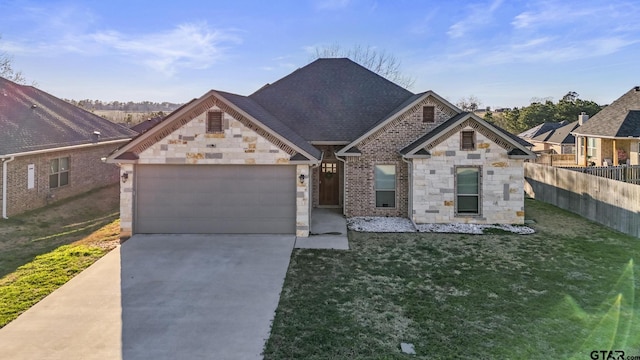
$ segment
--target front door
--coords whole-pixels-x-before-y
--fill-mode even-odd
[[[319,205],[339,205],[339,188],[340,184],[338,166],[337,162],[328,161],[321,163],[319,183]]]

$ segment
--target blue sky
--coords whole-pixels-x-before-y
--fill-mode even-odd
[[[393,54],[400,62],[403,74],[416,78],[412,92],[432,90],[455,103],[461,98],[473,95],[492,108],[529,105],[531,99],[550,97],[557,100],[569,91],[576,91],[581,97],[606,105],[640,82],[640,4],[635,0],[590,1],[548,0],[517,1],[499,0],[459,1],[393,0],[202,1],[192,0],[170,1],[115,0],[103,1],[1,0],[0,5],[0,49],[13,56],[15,67],[40,88],[60,98],[83,99],[184,102],[215,89],[246,95],[310,62],[315,49],[338,44],[345,49],[360,45]]]

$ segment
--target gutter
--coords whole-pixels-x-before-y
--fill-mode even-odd
[[[87,147],[105,145],[114,144],[122,142],[126,142],[132,140],[129,138],[124,139],[113,140],[101,142],[84,144],[67,146],[37,150],[24,152],[14,153],[10,154],[0,155],[3,158],[8,157],[25,156],[39,154],[48,152],[72,150]]]
[[[8,219],[7,214],[7,177],[8,179],[7,170],[7,164],[10,162],[15,160],[15,156],[11,156],[10,158],[2,158],[2,166],[3,170],[2,175],[3,176],[2,181],[2,219]]]
[[[334,153],[335,158],[342,162],[343,164],[343,169],[342,173],[343,177],[342,182],[342,197],[343,201],[342,205],[343,211],[343,215],[345,215],[347,202],[346,189],[346,174],[347,170],[346,163],[346,159],[341,159],[338,155],[337,153]]]
[[[404,156],[401,156],[402,161],[408,164],[408,179],[409,183],[408,190],[408,217],[412,224],[417,233],[418,231],[417,224],[414,222],[413,217],[413,165],[412,161],[408,161]]]

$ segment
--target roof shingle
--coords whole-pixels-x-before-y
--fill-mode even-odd
[[[341,59],[319,59],[270,85],[265,86],[249,96],[253,100],[295,132],[308,141],[353,141],[385,117],[414,94],[348,59]]]
[[[634,87],[611,104],[607,106],[573,132],[577,134],[607,137],[640,137],[640,87]]]
[[[47,149],[115,140],[127,139],[137,135],[134,131],[123,126],[109,121],[55,97],[34,87],[21,85],[0,77],[0,155],[6,155]],[[99,131],[99,136],[94,134]]]

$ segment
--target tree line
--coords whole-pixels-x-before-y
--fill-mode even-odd
[[[89,111],[102,110],[116,110],[128,112],[170,112],[181,106],[182,104],[167,102],[156,102],[146,101],[136,102],[130,101],[126,102],[114,101],[104,102],[100,100],[91,100],[89,99],[79,100],[63,99],[67,102]]]
[[[550,98],[540,99],[533,99],[530,105],[519,108],[507,109],[499,113],[494,113],[488,110],[484,115],[484,119],[501,127],[515,134],[519,133],[546,122],[560,122],[565,121],[569,123],[577,121],[579,115],[583,112],[591,117],[600,111],[604,106],[600,105],[593,101],[580,99],[578,92],[570,91],[555,103]]]

